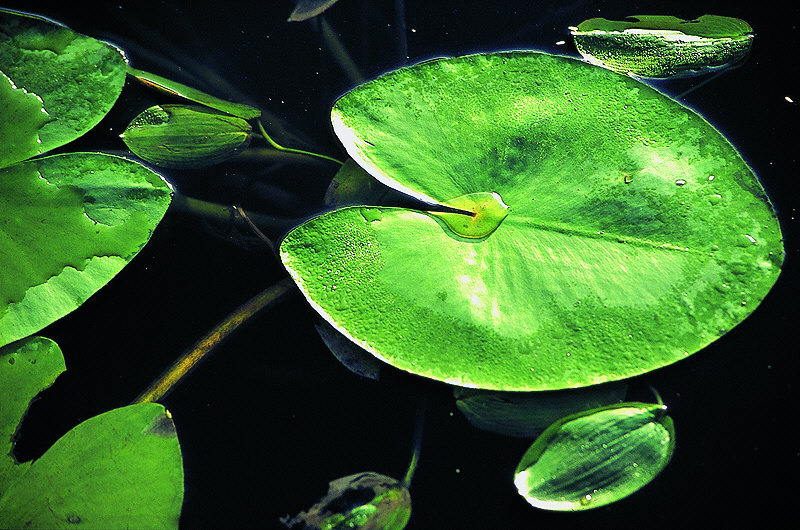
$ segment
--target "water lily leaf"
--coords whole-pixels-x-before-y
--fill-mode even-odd
[[[562,417],[582,411],[621,402],[625,396],[628,386],[623,382],[615,382],[583,388],[545,392],[509,392],[480,390],[454,386],[454,395],[458,408],[471,424],[477,428],[510,436],[532,439],[539,435],[549,426]]]
[[[339,0],[298,0],[293,11],[287,21],[304,21],[314,17],[322,13],[338,1]]]
[[[177,528],[183,494],[183,474],[180,448],[170,415],[160,404],[149,403],[116,409],[85,421],[60,438],[43,456],[32,462],[18,463],[13,457],[13,435],[35,393],[50,385],[64,369],[63,357],[57,345],[48,339],[35,336],[0,349],[0,387],[3,393],[0,411],[0,435],[12,445],[0,460],[0,528],[74,528],[78,525],[90,528]]]
[[[617,405],[595,409],[566,417],[553,424],[535,441],[524,455],[516,469],[514,482],[522,496],[535,507],[551,510],[582,510],[600,507],[627,497],[647,484],[668,464],[674,449],[675,435],[672,419],[665,414],[666,407],[660,404],[625,403]]]
[[[409,209],[348,207],[317,217],[290,232],[281,244],[281,260],[312,306],[337,329],[378,357],[403,370],[458,385],[498,390],[552,390],[590,385],[635,376],[682,359],[720,337],[752,312],[776,281],[783,260],[782,234],[770,203],[754,174],[727,140],[699,115],[634,79],[580,61],[534,52],[508,52],[435,60],[389,73],[353,90],[338,101],[331,112],[334,129],[351,157],[379,181],[425,201],[445,203],[471,193],[495,193],[508,208],[507,216],[486,215],[485,237],[460,237],[435,215]]]
[[[0,169],[0,346],[32,334],[75,309],[119,272],[142,248],[163,216],[171,199],[171,190],[160,176],[138,163],[119,157],[97,153],[70,153],[31,160]]]
[[[741,61],[750,50],[755,35],[751,26],[743,20],[724,16],[704,15],[694,20],[684,20],[672,16],[652,15],[637,15],[618,21],[596,18],[584,21],[571,31],[578,50],[585,59],[594,64],[619,72],[646,78],[684,77],[703,74],[722,69]]]
[[[245,119],[251,119],[258,118],[261,114],[261,110],[249,105],[227,101],[203,92],[199,90],[154,74],[133,68],[128,66],[127,73],[142,83],[168,94],[181,97],[220,111]]]
[[[111,45],[74,32],[62,25],[41,17],[0,9],[0,71],[7,79],[0,78],[0,101],[3,105],[3,117],[0,121],[0,127],[4,140],[0,145],[0,164],[7,165],[68,143],[94,127],[109,111],[121,92],[124,83],[126,63],[120,51]],[[2,123],[6,118],[6,112],[24,117],[24,124],[19,124],[10,130],[4,130]],[[33,96],[37,98],[48,119],[44,120],[36,114]],[[8,80],[23,94],[9,95],[6,85]],[[6,143],[7,134],[14,140]]]
[[[180,168],[203,167],[219,163],[237,154],[249,144],[252,128],[248,122],[240,118],[212,111],[203,107],[178,104],[174,105],[159,105],[151,107],[139,114],[129,125],[121,136],[128,147],[138,156],[148,162],[161,167]]]
[[[411,501],[408,489],[400,482],[390,477],[373,472],[364,472],[336,479],[330,482],[327,494],[308,510],[300,512],[296,517],[282,521],[287,528],[301,530],[345,530],[349,529],[368,530],[403,530],[411,516]]]
[[[18,425],[26,413],[32,399],[43,390],[49,387],[66,368],[61,350],[55,342],[43,337],[30,337],[0,348],[0,408],[0,492],[5,491],[21,472],[27,469],[29,464],[20,464],[12,457]]]

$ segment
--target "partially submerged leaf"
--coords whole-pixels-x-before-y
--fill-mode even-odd
[[[304,21],[314,17],[322,13],[339,0],[298,0],[293,11],[287,21]]]
[[[672,419],[665,413],[666,407],[660,404],[624,403],[617,405],[595,409],[565,417],[552,425],[533,443],[521,460],[515,472],[514,482],[522,496],[534,507],[551,510],[573,511],[595,508],[620,500],[639,490],[653,479],[668,463],[674,450],[675,436]]]
[[[628,386],[622,382],[615,382],[578,389],[543,392],[506,392],[470,389],[462,387],[455,387],[454,391],[457,407],[472,425],[478,428],[501,434],[523,438],[534,438],[539,435],[549,426],[562,417],[589,409],[621,402],[625,395]]]
[[[334,328],[326,321],[320,318],[319,322],[315,323],[315,328],[323,341],[327,347],[338,361],[349,370],[359,376],[371,379],[376,381],[380,379],[380,372],[381,362],[364,349],[359,347],[349,340]]]
[[[181,97],[220,111],[245,119],[251,119],[258,118],[261,114],[260,109],[244,104],[226,101],[196,89],[154,74],[133,68],[128,66],[127,73],[142,83],[168,94]]]
[[[301,512],[294,518],[287,518],[281,522],[288,528],[298,530],[402,530],[406,526],[411,514],[411,501],[408,489],[398,481],[390,477],[373,472],[365,472],[339,478],[330,482],[327,494],[308,510]]]
[[[248,122],[240,118],[211,111],[199,106],[179,105],[157,105],[145,110],[132,121],[121,136],[131,151],[144,160],[160,167],[183,168],[204,167],[219,163],[237,154],[249,145],[252,129]]]
[[[30,120],[30,103],[17,96],[9,98],[5,86],[0,86],[0,100],[3,104],[3,115],[7,112],[29,116],[26,125],[10,130],[15,141],[0,143],[0,165],[6,165],[27,158],[35,154],[30,147],[34,142],[38,144],[37,152],[45,152],[72,141],[94,127],[109,111],[121,92],[124,83],[126,63],[120,51],[111,45],[74,32],[63,26],[41,17],[0,9],[0,70],[16,87],[39,98],[49,119],[39,121],[36,127],[31,127],[37,122]],[[20,143],[27,145],[24,149],[19,147]],[[0,77],[0,84],[7,82]]]
[[[703,74],[730,66],[742,60],[750,50],[754,36],[753,28],[746,22],[735,18],[712,15],[704,15],[694,20],[684,20],[672,16],[652,15],[636,15],[619,21],[595,18],[584,21],[571,31],[578,50],[585,59],[592,63],[618,72],[646,78],[682,77]]]
[[[776,281],[784,258],[781,234],[772,206],[756,177],[729,142],[700,116],[636,80],[582,62],[535,52],[508,52],[435,60],[389,73],[346,94],[332,109],[333,128],[352,158],[379,181],[429,203],[444,203],[470,193],[495,193],[510,209],[489,237],[464,239],[427,212],[396,208],[347,207],[318,217],[291,231],[281,244],[281,260],[314,309],[357,344],[398,368],[453,384],[499,390],[557,390],[628,378],[683,359],[720,337],[751,313]]]
[[[0,346],[36,332],[79,306],[126,265],[147,242],[171,201],[171,190],[161,177],[138,163],[119,157],[97,153],[71,153],[26,161],[0,170]]]

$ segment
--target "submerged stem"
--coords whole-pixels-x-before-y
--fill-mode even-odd
[[[281,151],[305,155],[319,158],[337,163],[342,166],[344,163],[337,159],[321,154],[298,149],[289,148],[282,146],[273,140],[268,133],[267,133],[260,120],[256,120],[260,133],[269,144],[274,148]]]
[[[353,84],[360,85],[366,81],[355,62],[347,51],[344,45],[324,15],[319,17],[319,24],[322,38],[329,51],[334,59],[345,73]]]
[[[408,468],[402,482],[403,487],[409,489],[418,464],[421,450],[421,446],[427,401],[427,397],[423,396],[417,406],[413,439],[414,444]]]
[[[290,292],[293,283],[290,278],[286,278],[269,287],[239,307],[230,314],[207,334],[179,357],[169,368],[131,403],[134,404],[157,401],[164,397],[202,360],[218,345],[233,332],[263,309],[272,306]]]

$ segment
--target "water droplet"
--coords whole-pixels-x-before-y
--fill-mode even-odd
[[[682,186],[686,184],[686,181],[683,179],[677,179],[675,182],[676,185],[678,186]]]
[[[592,497],[590,494],[586,494],[585,496],[580,499],[580,504],[585,506],[591,503]]]

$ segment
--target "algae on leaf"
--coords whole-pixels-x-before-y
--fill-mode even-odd
[[[636,80],[576,60],[535,52],[503,52],[434,60],[385,74],[345,94],[331,110],[334,129],[352,159],[380,182],[436,206],[475,193],[493,194],[509,210],[493,217],[498,226],[483,238],[465,238],[429,212],[392,207],[339,209],[311,220],[290,232],[281,244],[281,260],[312,306],[336,328],[377,357],[403,370],[458,385],[500,390],[551,390],[585,386],[638,375],[683,359],[722,336],[752,312],[777,280],[783,258],[781,232],[771,204],[755,175],[728,141],[699,115]]]
[[[0,120],[0,130],[5,138],[10,132],[15,141],[0,143],[0,167],[61,146],[77,138],[95,126],[109,111],[121,92],[126,76],[126,63],[121,51],[107,43],[80,34],[42,17],[0,9],[0,71],[7,79],[0,79],[0,101],[4,104],[2,112],[19,113],[25,104],[19,95],[12,101],[5,86],[9,79],[15,89],[39,98],[42,108],[49,119],[41,121],[37,127],[14,127],[13,132]],[[36,152],[30,147],[37,144]]]
[[[163,216],[171,200],[171,189],[160,176],[138,163],[119,157],[97,153],[70,153],[31,160],[0,169],[0,339],[1,346],[34,333],[75,309],[120,271],[142,248]]]
[[[735,18],[712,15],[704,15],[694,20],[684,20],[672,16],[652,15],[636,15],[619,21],[595,18],[584,21],[571,31],[578,50],[585,59],[594,64],[619,72],[645,78],[667,78],[700,75],[728,67],[741,61],[750,50],[754,36],[753,28],[746,22]]]

